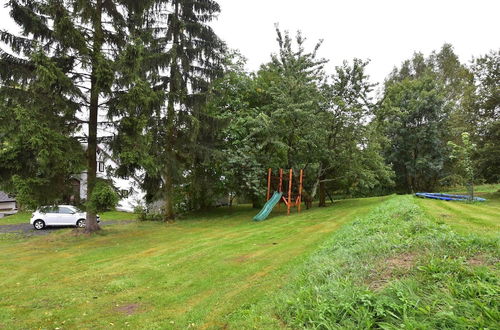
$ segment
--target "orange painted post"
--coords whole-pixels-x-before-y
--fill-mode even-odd
[[[291,214],[290,213],[291,202],[292,186],[292,179],[293,171],[294,170],[290,169],[289,176],[289,181],[288,198],[288,204],[287,215]]]
[[[281,167],[279,170],[279,192],[282,192],[282,188],[283,170]]]
[[[303,169],[300,170],[299,188],[298,205],[298,211],[300,214],[301,208],[301,201],[302,193],[303,175]]]
[[[283,170],[281,167],[279,170],[279,189],[278,187],[280,194],[282,191],[283,174]],[[280,211],[281,200],[278,204],[278,208]]]
[[[268,170],[268,179],[267,196],[267,200],[271,199],[270,198],[271,179],[272,170],[270,167]]]

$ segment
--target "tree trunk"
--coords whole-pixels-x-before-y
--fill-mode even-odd
[[[93,48],[91,82],[91,86],[89,112],[87,159],[87,200],[91,199],[96,182],[97,174],[97,136],[98,116],[99,90],[97,78],[98,55],[101,51],[102,43],[102,29],[101,25],[102,13],[102,0],[97,0],[96,5],[96,15],[93,23],[94,31],[93,40],[94,38]],[[100,230],[99,226],[96,219],[96,207],[90,204],[87,210],[85,232],[90,233]]]
[[[310,196],[311,200],[313,200],[315,199],[319,184],[320,184],[321,177],[323,176],[323,167],[321,163],[317,174],[317,178],[312,188]]]
[[[323,174],[319,179],[319,202],[318,206],[321,207],[325,207],[326,205],[326,186],[325,188],[326,183],[323,180],[325,179]]]
[[[260,198],[256,196],[252,196],[252,207],[258,209],[262,207],[262,204]]]
[[[177,87],[178,81],[181,77],[178,76],[177,59],[178,33],[179,35],[178,18],[178,13],[179,11],[178,2],[175,2],[174,13],[175,20],[173,24],[173,30],[174,38],[173,42],[174,52],[170,68],[169,96],[168,97],[167,112],[166,125],[167,141],[166,152],[167,156],[164,185],[165,198],[164,215],[165,216],[164,220],[169,221],[175,218],[173,203],[173,167],[174,169],[173,163],[175,160],[174,148],[175,140],[175,119],[175,99],[177,91]]]
[[[170,170],[170,166],[168,164],[167,166],[167,170],[165,174],[164,186],[165,192],[164,218],[164,221],[168,221],[173,220],[175,216],[174,212],[173,203],[174,205],[173,196],[173,187],[172,176],[173,176]]]

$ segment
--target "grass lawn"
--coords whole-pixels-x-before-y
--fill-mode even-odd
[[[101,220],[105,221],[108,220],[137,220],[137,214],[127,212],[115,211],[108,211],[106,212],[99,213]],[[19,212],[15,214],[1,218],[0,219],[0,225],[8,224],[12,224],[29,223],[31,216],[32,212]]]
[[[201,213],[173,224],[139,222],[109,226],[93,237],[75,235],[71,230],[62,230],[48,236],[29,238],[0,236],[0,324],[0,328],[103,328],[108,327],[155,328],[159,329],[195,327],[200,328],[280,328],[281,324],[268,308],[275,292],[288,282],[294,270],[335,231],[344,223],[367,214],[388,197],[341,200],[326,208],[317,208],[287,217],[283,215],[284,209],[274,211],[269,220],[257,223],[250,220],[258,212],[247,207],[221,208],[209,213]]]
[[[458,232],[465,234],[472,233],[479,233],[483,235],[494,236],[498,236],[500,232],[500,185],[483,185],[476,187],[476,192],[477,196],[486,198],[487,202],[478,202],[472,203],[452,201],[446,201],[427,199],[418,199],[418,204],[437,221],[448,224]],[[466,194],[466,190],[456,189],[449,192],[451,193]]]
[[[345,225],[338,231],[297,270],[298,275],[282,291],[276,299],[274,310],[283,322],[292,328],[329,329],[498,329],[500,322],[500,285],[499,232],[493,237],[471,234],[462,236],[443,223],[436,223],[419,205],[422,201],[410,195],[393,197],[369,214]],[[487,205],[481,205],[474,211],[480,213]],[[458,219],[462,213],[457,211],[455,215]]]

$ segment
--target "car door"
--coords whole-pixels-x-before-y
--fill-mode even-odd
[[[61,225],[73,225],[77,222],[74,218],[74,213],[75,213],[71,208],[65,207],[59,207],[58,210],[59,222],[57,222]]]
[[[46,225],[57,225],[58,223],[58,208],[56,207],[51,207],[44,207],[41,211],[43,214],[43,221],[44,219]]]

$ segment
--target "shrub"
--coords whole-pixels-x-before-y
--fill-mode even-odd
[[[155,212],[151,210],[148,211],[148,209],[142,205],[137,205],[134,209],[134,213],[138,214],[138,219],[141,221],[161,221],[165,218],[161,212]]]
[[[109,183],[105,181],[98,181],[95,186],[91,197],[88,203],[90,207],[94,209],[95,211],[100,212],[114,209],[119,201],[119,197],[117,193],[113,187]]]

